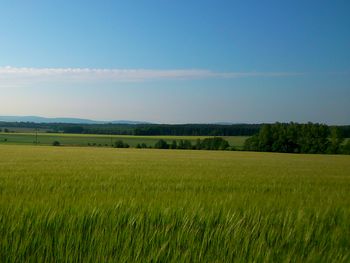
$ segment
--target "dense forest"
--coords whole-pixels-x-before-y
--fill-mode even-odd
[[[0,122],[0,127],[6,128],[9,130],[18,128],[37,129],[43,130],[47,132],[57,132],[83,134],[103,134],[126,135],[154,135],[199,136],[250,136],[259,132],[260,124],[238,124],[228,125],[206,124],[179,124],[175,125],[161,124],[76,124],[54,123],[45,123],[11,122]]]
[[[19,122],[0,122],[0,127],[1,131],[8,131],[10,132],[17,129],[38,129],[42,131],[51,132],[85,134],[103,134],[126,135],[151,135],[196,136],[251,136],[259,133],[260,129],[265,124],[234,124],[230,125],[208,124],[176,124],[172,125],[168,124],[80,124],[58,123],[41,123]],[[346,126],[337,126],[343,137],[350,138],[350,125]]]
[[[288,123],[290,124],[280,123],[273,124],[266,124],[262,126],[258,134],[255,135],[246,140],[244,147],[245,150],[254,151],[292,153],[325,153],[334,154],[343,153],[350,154],[350,140],[344,145],[344,135],[341,127],[330,127],[326,125],[310,123],[306,124]]]

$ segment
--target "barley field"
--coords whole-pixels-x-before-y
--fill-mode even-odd
[[[350,156],[285,154],[238,152],[95,148],[0,145],[0,262],[7,262],[321,262],[350,262]]]

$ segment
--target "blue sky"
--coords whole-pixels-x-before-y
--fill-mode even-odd
[[[127,119],[165,123],[214,122],[245,122],[249,123],[282,121],[319,122],[334,124],[350,124],[350,2],[346,0],[324,1],[254,1],[186,0],[94,1],[34,0],[30,1],[2,0],[0,4],[0,115],[36,115],[52,117],[77,117],[108,120]]]

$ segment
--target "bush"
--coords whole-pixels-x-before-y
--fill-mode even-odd
[[[52,144],[52,146],[60,146],[61,145],[59,141],[54,141]]]
[[[169,145],[165,140],[161,139],[155,144],[154,148],[159,149],[169,149]]]
[[[119,140],[114,143],[114,148],[128,148],[130,147],[129,144],[125,143],[121,140]]]
[[[140,144],[139,142],[136,146],[136,148],[140,149],[143,148],[148,148],[146,144],[144,143]]]
[[[347,143],[342,147],[342,151],[340,151],[344,154],[350,154],[350,139],[348,139]]]
[[[174,139],[170,145],[170,149],[177,149],[178,146],[177,145],[176,139],[175,141]]]
[[[199,145],[199,147],[197,144],[197,148],[200,147],[200,149],[209,150],[227,150],[229,147],[230,146],[228,142],[222,138],[220,137],[216,137],[212,138],[207,138],[202,141]]]
[[[191,141],[187,140],[180,140],[178,144],[177,149],[192,149],[192,146]]]

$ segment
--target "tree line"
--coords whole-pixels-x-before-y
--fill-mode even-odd
[[[261,124],[237,124],[229,125],[207,124],[176,124],[172,125],[162,124],[79,124],[57,123],[39,123],[17,122],[12,123],[8,122],[0,122],[0,127],[13,128],[22,128],[37,129],[48,132],[59,133],[88,134],[102,134],[125,135],[142,135],[146,136],[150,135],[179,136],[250,136],[258,132]]]
[[[18,128],[37,129],[43,131],[57,133],[89,134],[102,134],[125,135],[138,135],[177,136],[251,136],[257,134],[265,124],[233,124],[229,125],[217,124],[148,124],[80,124],[58,123],[41,123],[19,122],[0,122],[0,130],[6,132],[10,132],[12,128]],[[350,125],[343,126],[336,126],[341,132],[344,137],[350,138]]]
[[[258,124],[234,124],[230,125],[210,124],[176,124],[172,125],[166,124],[144,124],[135,126],[134,135],[152,135],[175,136],[250,136],[257,133],[259,131],[260,125]]]
[[[161,139],[154,145],[154,148],[159,149],[175,149],[196,150],[234,150],[234,148],[229,145],[228,141],[220,137],[215,137],[213,138],[198,139],[197,138],[196,143],[192,144],[193,143],[189,140],[178,140],[180,141],[173,140],[172,143],[167,143],[165,140]]]
[[[254,135],[245,141],[244,149],[248,151],[274,152],[289,153],[297,153],[340,154],[338,153],[350,154],[350,141],[344,144],[344,138],[343,131],[338,127],[332,127],[322,124],[306,123],[308,124],[288,123],[277,123],[273,124],[266,124],[262,126],[258,134]]]
[[[174,140],[170,143],[163,139],[158,140],[154,145],[148,145],[145,143],[138,143],[135,148],[143,148],[166,149],[171,149],[194,150],[234,150],[234,147],[230,146],[228,142],[224,139],[220,137],[216,137],[212,138],[207,138],[202,140],[198,138],[194,144],[189,140]],[[129,148],[130,146],[126,143],[120,140],[113,144],[113,147],[118,148]]]

